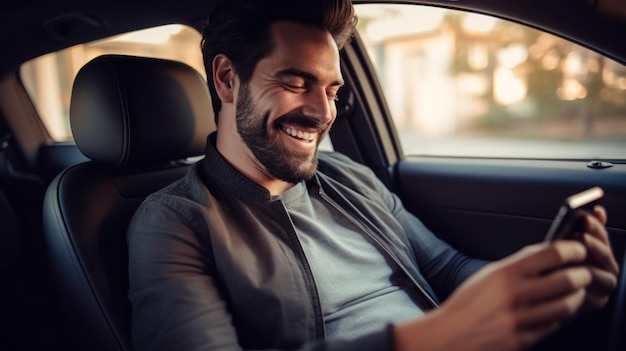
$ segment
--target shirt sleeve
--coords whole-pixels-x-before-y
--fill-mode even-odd
[[[487,261],[468,257],[439,238],[431,231],[414,215],[404,207],[399,197],[387,189],[382,182],[379,182],[379,192],[383,195],[388,206],[398,221],[404,229],[421,273],[436,292],[440,300],[444,300],[466,279],[485,265]]]
[[[135,350],[237,350],[236,337],[225,302],[220,296],[217,282],[212,273],[213,265],[207,258],[208,243],[200,238],[198,234],[181,220],[184,216],[167,198],[162,201],[156,201],[164,197],[151,197],[137,211],[129,228],[128,238],[129,250],[129,297],[132,307],[132,337]]]

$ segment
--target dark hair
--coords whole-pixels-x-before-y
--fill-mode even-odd
[[[203,57],[216,120],[221,107],[221,102],[215,90],[212,71],[212,62],[219,53],[226,55],[232,62],[242,83],[248,83],[258,62],[272,52],[274,44],[269,33],[269,26],[276,21],[285,20],[309,25],[326,30],[332,35],[339,49],[343,47],[351,36],[357,20],[351,0],[219,0],[215,7],[209,15],[208,20],[203,30],[202,47]]]

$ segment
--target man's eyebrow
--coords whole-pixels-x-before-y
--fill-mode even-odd
[[[308,72],[304,71],[294,68],[288,68],[277,72],[276,76],[280,78],[287,76],[293,76],[300,77],[304,79],[313,83],[316,83],[320,80],[316,76]],[[329,85],[334,86],[343,86],[345,81],[341,80],[336,80]]]

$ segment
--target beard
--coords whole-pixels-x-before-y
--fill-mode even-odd
[[[283,132],[277,122],[286,121],[309,128],[315,127],[320,135],[328,131],[330,125],[320,125],[309,118],[298,116],[284,116],[277,119],[272,127],[267,125],[268,118],[262,115],[253,101],[247,84],[242,84],[239,93],[239,99],[237,103],[236,115],[237,131],[254,156],[264,167],[269,174],[278,179],[294,184],[304,180],[310,180],[316,172],[318,160],[317,155],[317,148],[321,139],[317,139],[314,153],[291,150],[284,147],[280,142],[278,134]]]

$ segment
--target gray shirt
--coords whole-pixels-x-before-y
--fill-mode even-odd
[[[320,198],[317,190],[307,191],[306,185],[302,182],[280,196],[289,212],[317,284],[322,304],[327,337],[354,338],[383,328],[387,325],[397,323],[423,315],[423,311],[418,307],[411,296],[414,292],[410,291],[401,270],[364,236],[360,229],[333,207]]]

